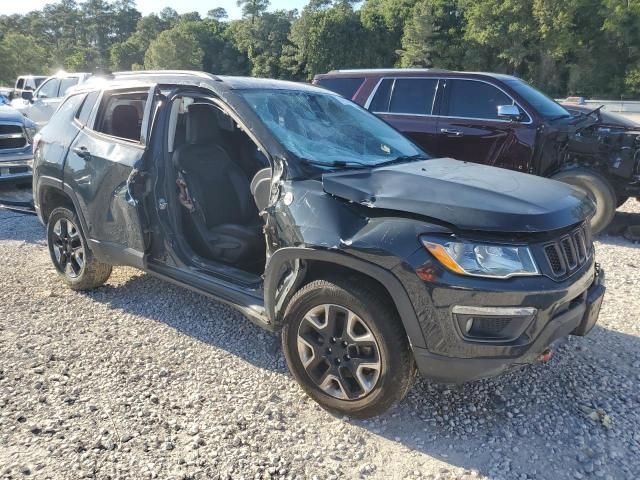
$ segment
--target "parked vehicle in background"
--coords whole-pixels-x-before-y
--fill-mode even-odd
[[[30,181],[32,173],[32,145],[36,129],[35,123],[7,104],[0,104],[0,183]]]
[[[522,173],[448,159],[433,159],[389,125],[337,94],[309,85],[264,79],[215,76],[199,72],[138,72],[114,75],[112,82],[89,82],[70,93],[40,135],[34,157],[34,202],[41,221],[47,225],[47,239],[52,262],[62,280],[73,289],[92,289],[107,281],[113,265],[131,265],[234,306],[263,328],[281,331],[286,364],[308,394],[327,409],[357,417],[376,416],[404,397],[412,383],[416,366],[423,375],[440,382],[460,383],[486,377],[549,357],[549,346],[561,336],[587,334],[596,322],[604,293],[603,273],[597,268],[588,217],[595,207],[585,194],[566,185]]]
[[[12,105],[26,116],[35,122],[39,129],[43,127],[49,120],[62,101],[67,92],[72,88],[86,81],[92,75],[89,73],[72,73],[60,72],[54,76],[49,77],[41,83],[39,87],[32,93],[26,92],[23,97],[12,101]]]
[[[30,97],[33,93],[47,77],[46,76],[30,75],[25,75],[17,78],[12,94],[10,96],[10,100],[17,98],[22,98],[26,99]]]
[[[429,69],[391,69],[387,70],[342,70],[316,76],[313,83],[337,92],[367,108],[410,137],[427,151],[437,156],[446,156],[466,161],[477,162],[552,178],[571,184],[585,191],[596,202],[597,210],[591,221],[594,232],[601,232],[613,218],[616,208],[630,196],[640,196],[640,136],[634,131],[608,128],[597,113],[574,116],[562,106],[520,79],[502,74],[457,72]]]

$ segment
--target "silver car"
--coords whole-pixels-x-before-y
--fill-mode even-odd
[[[12,101],[12,106],[36,123],[38,130],[44,126],[49,120],[64,98],[68,90],[86,81],[92,75],[89,73],[72,73],[60,72],[54,76],[48,78],[34,91],[32,96],[27,95],[27,98],[17,98]]]

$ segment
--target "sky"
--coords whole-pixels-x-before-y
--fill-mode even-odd
[[[217,7],[222,7],[226,9],[231,19],[239,18],[241,14],[240,9],[236,5],[236,0],[136,0],[137,7],[144,15],[153,12],[158,12],[167,6],[174,8],[178,13],[182,13],[194,11],[198,11],[202,17],[206,16],[207,11]],[[18,13],[23,14],[33,10],[38,10],[48,3],[57,3],[57,0],[0,0],[0,14],[11,14]],[[271,0],[270,10],[302,8],[309,0]]]

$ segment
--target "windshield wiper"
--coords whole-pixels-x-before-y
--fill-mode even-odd
[[[375,167],[386,166],[399,163],[403,163],[412,161],[417,160],[426,160],[429,158],[422,154],[417,154],[413,155],[401,155],[392,159],[381,162],[374,165]]]
[[[335,161],[327,162],[316,160],[309,159],[305,158],[299,158],[304,163],[319,166],[327,167],[350,168],[358,168],[362,167],[367,168],[371,168],[376,165],[357,161],[353,160],[345,161]]]

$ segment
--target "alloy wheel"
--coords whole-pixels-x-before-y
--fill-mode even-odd
[[[82,240],[78,229],[76,225],[66,218],[60,218],[55,224],[52,233],[52,247],[56,262],[56,267],[63,273],[71,278],[75,278],[81,275],[85,265],[85,252]]]
[[[357,400],[369,394],[376,385],[380,377],[382,364],[378,342],[364,320],[352,311],[339,305],[324,304],[313,308],[303,318],[298,328],[297,339],[297,348],[300,360],[307,374],[319,388],[332,397],[344,400]]]

